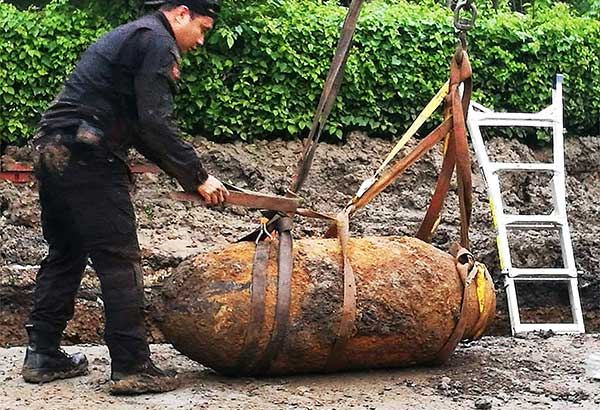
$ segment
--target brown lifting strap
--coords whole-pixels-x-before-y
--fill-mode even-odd
[[[348,340],[352,337],[356,315],[356,287],[354,274],[349,262],[347,249],[349,236],[348,221],[352,214],[367,204],[397,178],[404,171],[440,141],[446,137],[445,155],[435,192],[417,237],[429,241],[434,231],[450,184],[450,179],[456,167],[461,220],[461,243],[465,248],[469,246],[468,233],[472,203],[472,187],[470,161],[466,134],[465,119],[471,96],[471,69],[466,52],[459,46],[451,62],[449,88],[444,111],[445,117],[443,123],[421,141],[414,150],[394,164],[390,169],[375,180],[364,193],[349,205],[335,218],[303,209],[295,212],[306,216],[336,219],[324,237],[338,236],[343,256],[344,292],[343,304],[335,340],[324,370],[329,371],[335,370],[343,358],[342,352]],[[331,110],[340,85],[354,30],[363,0],[352,0],[338,45],[313,122],[309,136],[305,142],[303,155],[288,192],[288,196],[294,196],[300,189],[307,177],[324,123]],[[277,226],[280,233],[278,263],[279,271],[277,301],[274,324],[269,342],[260,358],[249,365],[256,373],[264,372],[272,365],[283,343],[288,324],[289,308],[291,297],[291,278],[293,267],[293,254],[290,217],[266,212],[269,218],[268,229]],[[260,291],[261,275],[265,275],[266,264],[259,273],[260,265],[253,270],[252,316],[247,337],[248,345],[239,359],[248,361],[251,351],[257,352],[256,342],[264,321],[264,289]],[[452,335],[439,354],[439,358],[447,357],[464,334],[464,318],[467,287],[466,280],[460,317]],[[256,232],[240,240],[256,239],[261,234]],[[458,89],[462,83],[464,87],[462,98]],[[460,273],[464,268],[462,263],[456,266]],[[257,255],[254,261],[260,261],[261,257]]]
[[[238,361],[238,367],[248,373],[260,374],[266,372],[272,364],[281,348],[287,330],[291,297],[291,283],[293,267],[293,250],[291,233],[292,223],[291,218],[281,217],[276,220],[279,233],[278,279],[277,302],[274,323],[269,341],[265,349],[261,352],[258,345],[260,334],[264,325],[266,282],[266,271],[268,264],[271,242],[258,242],[255,254],[252,274],[251,315],[245,340],[245,346]],[[353,335],[356,315],[356,286],[354,273],[350,263],[348,254],[349,222],[347,211],[343,211],[334,216],[306,210],[305,216],[322,219],[335,220],[339,227],[338,231],[341,251],[343,260],[343,302],[340,315],[340,319],[330,354],[324,367],[324,371],[334,371],[341,365],[342,353],[347,342]]]
[[[429,243],[437,225],[438,220],[449,187],[452,174],[455,168],[457,172],[458,192],[460,208],[461,232],[461,244],[465,249],[469,247],[468,231],[470,223],[472,203],[472,193],[471,164],[466,133],[465,120],[470,100],[472,87],[471,70],[467,53],[459,46],[451,62],[450,79],[450,91],[446,99],[445,112],[446,117],[451,114],[453,121],[452,133],[448,136],[445,154],[433,197],[420,228],[415,236]],[[459,91],[460,83],[464,84],[462,100]]]
[[[352,39],[364,0],[352,0],[345,19],[337,46],[313,121],[309,135],[305,140],[303,153],[288,191],[288,196],[293,197],[300,189],[308,176],[321,133],[333,106],[342,81],[346,63],[352,43]],[[293,252],[291,232],[292,219],[288,216],[277,215],[273,212],[264,212],[270,221],[267,225],[267,229],[277,226],[279,232],[278,277],[278,292],[274,326],[269,344],[254,369],[258,373],[269,368],[275,359],[287,330],[291,289],[291,279],[293,268]],[[355,313],[355,293],[354,276],[346,255],[348,215],[346,213],[346,234],[345,239],[340,238],[344,260],[344,302],[341,321],[328,366],[334,366],[340,351],[352,332]],[[335,218],[307,210],[294,210],[304,211],[306,216],[330,219]],[[249,240],[257,238],[259,233],[253,232],[240,240]],[[256,334],[256,330],[249,331],[250,339]],[[252,319],[251,327],[259,325]],[[261,303],[252,296],[253,303]],[[260,308],[253,308],[253,312],[260,312]],[[264,316],[264,305],[262,311]]]
[[[352,44],[352,39],[364,0],[351,0],[341,31],[340,36],[314,117],[309,134],[305,140],[302,155],[287,192],[286,196],[294,198],[301,189],[309,174],[322,130],[334,104],[343,78],[346,63]],[[255,231],[238,240],[238,242],[243,241],[255,240],[259,233]],[[266,211],[262,214],[271,220],[278,217],[274,211]]]
[[[353,336],[354,330],[354,324],[356,317],[356,287],[355,276],[351,265],[349,261],[348,251],[349,229],[349,216],[346,209],[337,215],[336,220],[338,235],[343,261],[343,303],[336,338],[324,369],[324,371],[334,371],[341,366],[343,357],[342,353],[349,339]]]
[[[468,276],[474,266],[474,257],[465,249],[460,247],[455,255],[456,263],[456,271],[463,285],[463,291],[461,303],[461,310],[456,324],[450,336],[447,341],[437,354],[433,362],[435,364],[440,364],[446,361],[454,350],[464,335],[466,328],[466,313],[469,309],[468,300],[469,302],[468,293],[469,285]]]
[[[256,244],[256,248],[253,262],[251,292],[251,314],[244,344],[244,348],[239,357],[237,367],[247,373],[251,373],[259,357],[258,343],[264,323],[265,311],[265,299],[267,283],[267,269],[270,255],[271,241],[261,241]]]
[[[320,136],[328,116],[333,106],[342,81],[346,63],[352,43],[352,39],[361,9],[364,0],[352,0],[345,19],[335,53],[323,89],[311,127],[309,134],[305,141],[304,146],[303,154],[298,164],[297,169],[289,189],[290,193],[298,193],[306,179],[310,170]]]
[[[278,260],[278,278],[277,299],[274,322],[269,342],[254,366],[251,372],[259,374],[263,373],[269,369],[280,350],[286,334],[289,320],[289,311],[291,296],[291,282],[293,267],[293,246],[291,234],[292,224],[292,219],[288,217],[283,217],[279,219],[277,228],[279,235]],[[253,290],[252,302],[253,304],[253,311],[264,311],[265,298],[263,293],[261,300],[258,295],[255,299]],[[253,270],[253,274],[263,275],[266,270],[266,264],[262,269],[263,273],[259,273]],[[260,308],[254,305],[255,303],[263,306]],[[252,330],[252,334],[256,334],[257,330]]]
[[[443,203],[450,184],[450,179],[455,167],[457,171],[458,187],[461,221],[461,245],[467,248],[469,244],[468,235],[472,204],[472,188],[470,159],[466,134],[465,117],[470,101],[472,84],[471,79],[471,69],[466,51],[459,47],[451,60],[449,88],[444,110],[445,118],[441,125],[419,142],[415,149],[399,160],[374,180],[364,192],[346,207],[350,217],[359,209],[365,206],[388,186],[410,166],[446,137],[447,149],[435,192],[423,222],[416,236],[425,241],[429,241],[434,232]],[[336,224],[331,224],[324,237],[332,237],[336,235]],[[464,91],[461,99],[459,88],[460,84],[464,84]]]

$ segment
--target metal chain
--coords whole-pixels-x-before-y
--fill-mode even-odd
[[[458,35],[462,48],[466,50],[467,46],[466,33],[473,28],[477,15],[477,9],[473,1],[474,0],[459,0],[453,9],[454,13],[454,25]]]

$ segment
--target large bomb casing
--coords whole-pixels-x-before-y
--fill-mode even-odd
[[[343,302],[343,270],[340,246],[337,239],[308,239],[294,241],[290,307],[285,337],[273,360],[259,370],[252,364],[259,362],[272,337],[278,289],[277,241],[272,241],[269,261],[266,271],[267,282],[264,300],[264,318],[256,339],[249,341],[252,312],[252,270],[255,243],[238,243],[216,252],[196,255],[183,262],[164,285],[161,313],[161,328],[167,341],[188,357],[221,373],[231,375],[277,375],[388,367],[401,367],[434,362],[453,333],[459,319],[464,296],[463,319],[466,325],[463,339],[480,335],[492,319],[495,308],[495,296],[492,281],[486,272],[485,281],[473,281],[464,293],[463,282],[454,257],[426,243],[412,237],[366,237],[349,240],[348,255],[356,280],[356,314],[353,333],[339,354],[338,366],[331,368],[328,364],[339,326]]]

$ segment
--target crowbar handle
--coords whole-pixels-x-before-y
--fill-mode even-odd
[[[285,213],[296,213],[302,202],[302,198],[291,198],[254,192],[245,190],[243,192],[230,190],[229,196],[224,204],[226,206],[240,206],[253,209],[267,209],[275,211],[279,211]],[[172,199],[182,201],[190,201],[200,203],[206,205],[206,203],[203,199],[200,194],[195,193],[181,192],[177,191],[169,194]]]

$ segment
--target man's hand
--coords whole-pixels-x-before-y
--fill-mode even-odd
[[[211,175],[209,175],[205,182],[197,187],[197,191],[202,197],[207,204],[212,205],[217,205],[222,203],[227,200],[229,196],[229,192],[219,180]]]

